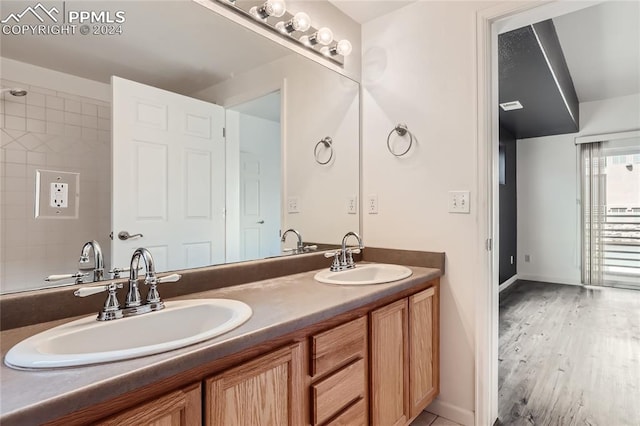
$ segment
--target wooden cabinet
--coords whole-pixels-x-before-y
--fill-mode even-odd
[[[408,301],[409,315],[409,339],[410,353],[409,357],[410,409],[411,418],[415,418],[436,396],[439,390],[439,310],[435,286],[409,297]]]
[[[310,385],[311,395],[311,425],[335,425],[361,423],[366,426],[368,419],[366,407],[368,401],[367,370],[368,338],[367,315],[311,336],[310,340],[311,344],[311,369],[310,374],[312,381]],[[355,417],[359,419],[354,422]]]
[[[70,426],[91,424],[176,426],[209,425],[259,426],[263,425],[362,426],[371,424],[377,426],[408,425],[439,393],[439,286],[436,280],[416,287],[422,291],[405,290],[401,293],[286,335],[162,380],[145,388],[136,390],[56,420],[50,424]]]
[[[409,372],[406,366],[408,362],[409,351],[408,342],[408,303],[406,298],[371,312],[371,351],[370,355],[371,367],[371,419],[373,425],[405,425],[409,418]]]
[[[302,344],[298,343],[258,358],[206,380],[205,385],[205,409],[206,415],[205,424],[212,425],[258,426],[263,425],[300,425],[303,421],[303,405],[304,401],[303,386]]]
[[[137,425],[144,426],[187,426],[198,425],[202,423],[201,418],[202,407],[201,398],[201,382],[188,387],[175,391],[160,397],[150,402],[142,404],[138,406],[101,421],[95,424],[101,426]]]
[[[373,311],[371,315],[371,417],[373,425],[388,426],[409,424],[435,397],[439,391],[439,316],[437,287],[434,286],[409,297]]]

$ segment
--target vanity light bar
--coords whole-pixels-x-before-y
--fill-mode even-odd
[[[347,40],[334,40],[332,31],[326,27],[317,29],[311,26],[309,16],[303,12],[299,12],[294,15],[287,11],[283,0],[268,0],[259,2],[228,0],[215,0],[219,3],[257,22],[261,23],[284,38],[292,40],[312,51],[340,65],[344,65],[345,57],[351,53],[352,49],[351,43]]]

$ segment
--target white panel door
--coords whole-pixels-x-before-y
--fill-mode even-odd
[[[112,246],[112,265],[121,267],[128,265],[132,252],[139,247],[145,247],[152,252],[158,270],[172,270],[221,263],[225,262],[224,243],[224,163],[225,159],[223,131],[224,123],[224,109],[219,106],[113,76],[112,83],[113,149],[112,230],[114,234]],[[144,236],[123,241],[117,237],[121,231]]]
[[[280,226],[280,211],[279,202],[273,203],[271,199],[274,195],[273,185],[266,170],[267,166],[260,156],[246,152],[240,152],[240,246],[241,260],[249,260],[272,256],[279,254],[280,248],[279,238]],[[277,186],[279,182],[277,179],[275,192],[279,190]]]

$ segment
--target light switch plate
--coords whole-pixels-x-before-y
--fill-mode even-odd
[[[35,207],[35,217],[39,219],[46,218],[71,219],[77,219],[79,215],[79,173],[45,170],[36,170]]]
[[[299,213],[300,211],[300,207],[299,198],[295,196],[291,196],[287,198],[287,212],[291,214],[292,213]]]
[[[448,202],[448,211],[451,213],[462,213],[466,214],[470,213],[470,195],[469,191],[449,191]]]

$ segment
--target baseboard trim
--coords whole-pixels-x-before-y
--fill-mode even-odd
[[[574,280],[563,278],[541,276],[522,274],[518,274],[518,279],[522,280],[535,281],[558,284],[575,285],[583,285],[579,280]]]
[[[503,283],[499,285],[499,292],[501,292],[505,290],[518,280],[519,278],[518,274],[516,274],[510,278]]]
[[[475,420],[473,411],[464,409],[449,403],[436,399],[425,410],[447,419],[465,426],[474,426]]]

